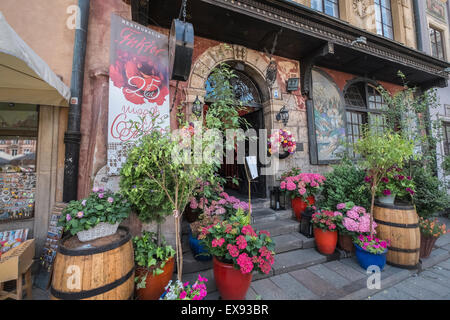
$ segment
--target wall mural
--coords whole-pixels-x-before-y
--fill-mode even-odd
[[[429,13],[435,17],[440,19],[444,21],[446,21],[446,11],[445,4],[443,3],[439,0],[427,0],[427,9],[428,13]]]
[[[345,111],[342,96],[336,84],[323,73],[317,70],[312,70],[313,88],[314,110],[314,117],[319,161],[330,161],[339,159],[339,154],[345,150]]]

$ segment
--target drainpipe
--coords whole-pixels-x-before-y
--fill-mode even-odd
[[[417,50],[421,51],[425,51],[423,49],[422,28],[422,23],[420,15],[420,8],[419,1],[423,1],[421,0],[413,0],[414,19],[415,21],[415,28],[417,43]]]
[[[78,177],[78,172],[81,135],[80,129],[81,123],[81,110],[83,91],[84,70],[89,16],[90,0],[78,0],[80,20],[80,25],[76,28],[75,36],[71,83],[71,97],[69,106],[68,121],[68,126],[64,136],[65,150],[64,180],[63,191],[63,201],[66,202],[77,199]]]

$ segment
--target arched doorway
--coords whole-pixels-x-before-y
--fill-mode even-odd
[[[234,76],[230,81],[236,101],[240,101],[243,107],[239,112],[240,116],[245,118],[250,128],[254,129],[259,137],[259,129],[264,129],[264,118],[263,105],[264,97],[254,77],[255,72],[248,66],[238,61],[229,61],[225,62],[233,69]],[[225,187],[228,192],[237,196],[248,196],[248,182],[244,165],[238,163],[237,154],[235,151],[235,162],[232,164],[223,163],[219,174],[226,179]],[[252,181],[251,186],[251,193],[254,198],[267,198],[266,183],[266,177],[259,174],[259,177]],[[210,75],[208,77],[205,83],[206,96],[205,104],[208,105],[214,102],[214,85]],[[249,150],[248,141],[246,141],[245,156],[249,155]],[[261,173],[262,162],[258,160],[258,171]],[[239,185],[233,183],[233,177],[239,181]],[[260,139],[268,138],[265,136]]]

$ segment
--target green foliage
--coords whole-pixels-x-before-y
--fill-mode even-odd
[[[377,87],[388,107],[384,111],[387,123],[392,130],[400,130],[403,136],[415,142],[415,146],[421,149],[423,162],[431,163],[434,168],[436,164],[436,143],[442,140],[442,137],[430,135],[432,128],[438,130],[441,125],[440,121],[430,119],[429,110],[439,108],[438,96],[436,89],[431,89],[422,93],[419,87],[409,87],[404,74],[400,70],[397,74],[403,82],[403,90],[393,95],[381,86]]]
[[[248,273],[252,271],[268,274],[274,261],[274,250],[275,244],[267,231],[255,232],[250,224],[250,216],[244,213],[243,209],[238,209],[236,213],[228,219],[213,225],[203,228],[201,233],[198,238],[210,254],[225,262],[233,264],[235,269],[240,269],[242,273]]]
[[[450,155],[446,155],[448,156],[445,156],[443,161],[442,162],[441,166],[444,171],[445,176],[446,175],[450,175]]]
[[[137,213],[140,220],[144,222],[149,222],[153,221],[161,223],[167,215],[172,213],[173,208],[167,199],[167,196],[158,183],[148,175],[152,175],[162,180],[164,176],[160,173],[166,168],[164,162],[160,162],[159,158],[166,156],[170,158],[170,145],[167,139],[156,131],[148,135],[141,137],[140,144],[129,151],[127,160],[121,170],[120,188],[130,201]],[[173,184],[171,176],[164,174],[165,182],[168,186]]]
[[[157,237],[155,233],[144,231],[141,237],[134,237],[133,239],[135,262],[139,267],[143,267],[148,270],[145,275],[134,278],[138,288],[145,288],[146,284],[146,279],[149,272],[152,272],[153,275],[158,275],[163,273],[162,269],[170,258],[171,258],[175,255],[175,251],[170,245],[166,245],[164,239],[159,247],[157,244]]]
[[[325,175],[326,179],[321,189],[321,195],[318,206],[328,210],[336,210],[336,206],[340,203],[352,202],[357,205],[364,207],[367,211],[370,207],[370,192],[367,184],[364,180],[365,176],[365,171],[357,167],[354,163],[347,159],[345,159],[340,164],[333,166],[333,171]]]
[[[210,85],[214,88],[204,99],[208,101],[212,101],[208,108],[205,118],[206,127],[209,129],[216,129],[224,132],[228,129],[239,129],[242,125],[247,128],[249,123],[243,118],[239,116],[239,112],[242,108],[242,104],[241,101],[236,100],[232,84],[231,83],[232,78],[237,77],[232,69],[228,64],[223,63],[214,68],[210,76]],[[226,147],[234,147],[234,143],[231,145]]]
[[[94,192],[84,199],[71,201],[63,211],[57,225],[63,226],[65,231],[70,231],[71,234],[74,235],[81,231],[90,229],[102,222],[113,224],[119,223],[128,217],[131,210],[131,205],[121,194],[117,193],[115,194],[109,191],[105,191],[102,189],[94,189]]]
[[[435,176],[430,168],[419,165],[416,165],[411,168],[413,181],[415,181],[416,189],[413,199],[418,215],[425,218],[436,215],[441,211],[449,207],[450,203],[450,200],[445,187],[441,181]]]

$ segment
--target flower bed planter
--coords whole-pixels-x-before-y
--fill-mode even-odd
[[[420,248],[420,259],[427,258],[429,257],[436,241],[438,238],[439,237],[425,236],[422,234],[421,233]]]
[[[314,233],[315,241],[317,246],[317,250],[321,253],[327,255],[333,254],[336,248],[338,238],[338,234],[337,231],[326,231],[319,228],[314,228]]]
[[[146,269],[148,268],[138,267],[136,269],[136,276],[141,277],[145,275],[148,270],[146,281],[146,287],[137,289],[136,292],[137,298],[140,300],[158,300],[164,292],[167,285],[172,278],[174,269],[174,259],[172,256],[166,263],[162,269],[163,273],[159,275],[153,275],[151,270]]]
[[[356,249],[356,256],[358,261],[360,265],[363,269],[367,270],[368,267],[374,265],[378,266],[381,270],[383,270],[386,264],[386,254],[388,250],[387,248],[383,253],[379,254],[377,254],[371,253],[365,250],[355,243],[354,245]]]
[[[97,225],[91,229],[78,232],[77,235],[78,239],[82,242],[86,242],[94,240],[99,238],[106,237],[112,235],[116,233],[119,225],[119,223],[114,224],[104,223],[106,222],[102,222]]]
[[[245,300],[246,295],[251,283],[252,277],[251,273],[244,274],[238,269],[234,269],[233,264],[225,263],[220,261],[215,257],[213,257],[213,268],[216,285],[222,299],[225,300]]]

